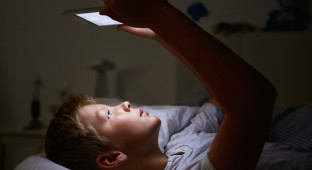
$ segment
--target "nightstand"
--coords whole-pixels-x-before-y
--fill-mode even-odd
[[[14,169],[16,165],[26,158],[31,155],[37,154],[43,149],[46,132],[46,129],[32,130],[25,130],[21,128],[13,128],[9,127],[11,128],[0,128],[0,147],[1,145],[0,151],[1,149],[0,169],[5,170],[10,170]]]

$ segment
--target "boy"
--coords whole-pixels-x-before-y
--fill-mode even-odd
[[[103,0],[107,7],[99,12],[125,24],[119,27],[119,29],[145,37],[157,40],[190,68],[206,88],[214,96],[211,102],[221,108],[225,114],[223,121],[216,134],[202,139],[203,146],[191,146],[195,147],[207,147],[204,152],[198,153],[198,157],[192,157],[193,153],[188,151],[187,147],[168,154],[162,152],[158,145],[158,135],[160,127],[160,119],[150,115],[142,109],[133,109],[128,101],[113,107],[96,104],[87,98],[82,96],[74,98],[62,107],[58,115],[51,122],[46,141],[46,153],[48,158],[72,169],[198,169],[202,167],[213,169],[255,169],[262,150],[271,120],[272,112],[276,95],[275,89],[269,81],[216,39],[196,25],[183,14],[167,2],[162,0]],[[196,122],[192,122],[191,126],[195,126]],[[63,121],[71,123],[59,123]],[[210,117],[206,115],[208,121]]]

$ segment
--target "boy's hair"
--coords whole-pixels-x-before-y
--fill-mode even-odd
[[[95,161],[98,156],[108,150],[109,140],[103,136],[99,136],[95,129],[87,125],[82,123],[78,114],[79,110],[86,105],[93,104],[96,102],[90,97],[88,97],[81,95],[77,96],[71,96],[68,101],[61,106],[59,110],[55,116],[51,121],[48,129],[46,138],[45,143],[45,151],[48,159],[56,163],[66,167],[70,169],[98,169]]]

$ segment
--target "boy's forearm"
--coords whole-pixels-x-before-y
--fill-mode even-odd
[[[148,25],[160,38],[166,45],[173,49],[174,54],[182,60],[198,77],[209,91],[211,91],[218,101],[226,111],[239,111],[239,109],[246,109],[246,107],[242,107],[242,103],[246,106],[250,105],[251,107],[259,101],[264,100],[273,100],[275,99],[273,86],[263,76],[237,56],[228,48],[217,40],[212,36],[195,24],[182,13],[166,2],[163,2],[159,8],[158,12],[151,20]],[[272,99],[267,99],[269,94],[272,94]]]

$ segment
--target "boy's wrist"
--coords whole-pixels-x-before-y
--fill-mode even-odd
[[[160,28],[163,28],[166,23],[171,20],[172,12],[174,12],[176,9],[170,3],[166,1],[161,1],[154,9],[154,11],[152,11],[149,19],[146,24],[147,24],[147,27],[150,28],[155,31],[156,30]]]

